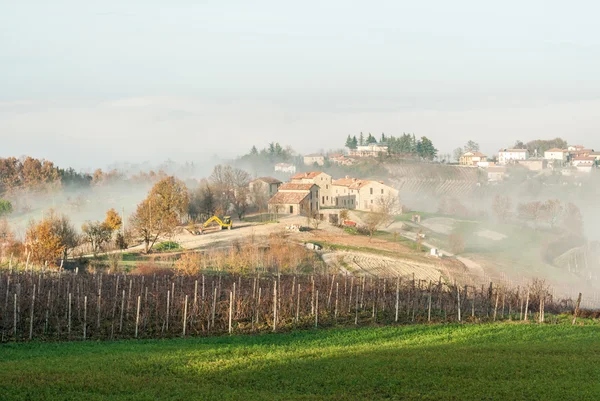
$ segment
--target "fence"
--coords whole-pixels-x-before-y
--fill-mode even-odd
[[[77,274],[73,272],[20,272],[0,271],[0,341],[113,339],[126,338],[161,338],[179,336],[200,336],[286,330],[293,328],[397,324],[428,322],[487,321],[508,319],[546,321],[545,312],[571,312],[574,306],[572,300],[555,300],[549,290],[496,287],[493,283],[483,286],[458,286],[440,281],[436,282],[403,278],[354,277],[346,275],[223,275],[176,276],[109,274]]]

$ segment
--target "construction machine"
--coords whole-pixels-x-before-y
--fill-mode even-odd
[[[215,215],[208,219],[202,226],[203,230],[204,229],[208,227],[212,224],[215,223],[219,226],[221,230],[225,228],[231,230],[233,226],[233,224],[230,216],[226,216],[220,217]]]

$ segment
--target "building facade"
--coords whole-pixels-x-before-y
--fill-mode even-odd
[[[501,149],[498,154],[498,160],[499,164],[507,164],[512,163],[519,160],[525,160],[529,159],[529,154],[528,150],[524,149]]]

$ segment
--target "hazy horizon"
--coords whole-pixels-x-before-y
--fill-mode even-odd
[[[215,157],[230,158],[275,140],[302,153],[342,147],[347,135],[364,133],[399,135],[406,131],[431,138],[441,153],[450,153],[470,139],[480,142],[482,151],[490,155],[518,140],[561,137],[572,143],[595,148],[600,127],[597,111],[600,107],[600,30],[594,20],[599,6],[589,0],[567,5],[556,1],[505,2],[494,7],[471,1],[447,2],[435,1],[404,4],[386,1],[358,4],[337,1],[294,4],[266,1],[249,4],[242,2],[104,2],[96,7],[69,0],[45,5],[27,0],[4,4],[0,20],[0,127],[0,157],[30,155],[80,169],[103,167],[115,162],[196,161]]]

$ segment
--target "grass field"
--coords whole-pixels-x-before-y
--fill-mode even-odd
[[[600,365],[600,328],[593,326],[505,324],[490,325],[415,326],[312,331],[268,335],[191,339],[89,343],[40,343],[0,345],[0,400],[42,399],[47,400],[152,400],[159,399],[182,400],[375,400],[381,399],[466,400],[528,399],[537,400],[574,400],[597,399],[600,393],[600,383],[597,379]]]

